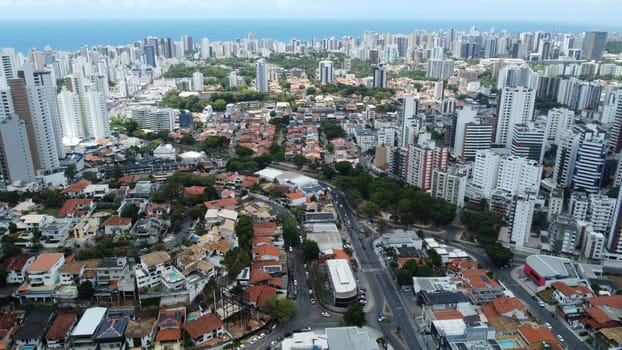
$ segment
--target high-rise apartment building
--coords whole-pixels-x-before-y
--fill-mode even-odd
[[[500,156],[498,173],[496,183],[496,188],[502,190],[506,191],[514,195],[523,192],[532,192],[536,193],[539,190],[542,172],[542,166],[536,162],[523,157],[511,156]]]
[[[445,170],[447,168],[448,156],[448,148],[437,146],[434,141],[413,144],[408,146],[408,159],[406,175],[406,182],[410,184],[418,187],[424,191],[430,190],[432,185],[432,174],[435,169]]]
[[[516,124],[524,124],[531,120],[533,114],[535,102],[535,91],[531,89],[523,87],[512,87],[503,89],[499,107],[495,140],[495,144],[504,145],[511,148],[512,133]]]
[[[536,161],[537,163],[541,163],[543,158],[545,147],[544,143],[545,139],[546,131],[545,129],[536,127],[533,123],[528,123],[526,124],[516,124],[512,133],[511,152],[512,155],[523,157]]]
[[[376,88],[386,88],[387,86],[387,76],[386,67],[382,64],[378,64],[380,65],[375,66],[373,70],[373,87]]]
[[[431,197],[441,198],[455,205],[459,208],[464,207],[464,201],[466,189],[466,181],[467,183],[466,175],[458,172],[452,171],[455,169],[449,169],[445,170],[435,169],[432,174]]]
[[[571,187],[574,190],[582,189],[589,193],[597,193],[600,188],[603,173],[605,166],[605,159],[607,150],[605,136],[605,132],[597,129],[596,125],[592,124],[580,125],[576,127],[579,132],[579,145],[576,153],[576,157],[572,174]]]
[[[499,168],[500,156],[497,154],[489,150],[478,150],[476,153],[473,169],[473,174],[471,186],[476,194],[484,198],[490,198],[493,192],[496,187]]]
[[[519,193],[512,204],[509,217],[509,225],[510,243],[517,247],[523,247],[528,240],[530,236],[532,222],[536,196],[535,193]]]
[[[574,112],[566,108],[555,108],[549,110],[547,116],[547,139],[552,141],[556,144],[559,144],[559,139],[562,132],[566,131],[571,129],[573,124],[574,118]]]
[[[466,159],[474,159],[477,151],[490,148],[492,142],[493,126],[489,123],[477,117],[477,111],[468,105],[456,112],[455,125],[451,127],[454,134],[453,147],[453,154],[458,157],[462,157]]]
[[[204,77],[202,73],[198,71],[195,71],[192,76],[192,87],[194,91],[203,91],[204,83]]]
[[[262,92],[268,92],[268,81],[269,75],[268,68],[269,70],[268,63],[263,59],[259,59],[256,64],[256,87],[257,91]]]
[[[60,168],[59,159],[66,157],[62,143],[62,136],[59,113],[56,101],[56,86],[49,72],[35,72],[32,64],[26,63],[18,73],[18,78],[8,81],[16,114],[25,122],[29,145],[31,151],[34,168],[38,175],[45,175],[57,172]]]
[[[319,72],[320,84],[323,85],[330,84],[334,79],[334,71],[333,62],[329,60],[323,60],[319,62]]]

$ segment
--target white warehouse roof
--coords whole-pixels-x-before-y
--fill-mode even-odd
[[[90,336],[94,335],[97,329],[104,317],[108,309],[104,307],[91,307],[86,310],[73,330],[70,336],[79,337]]]
[[[356,294],[356,281],[349,264],[348,260],[344,259],[331,259],[326,261],[333,288],[335,292],[335,296],[338,297],[350,296],[352,293]]]

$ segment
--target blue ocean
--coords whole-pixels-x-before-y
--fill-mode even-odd
[[[581,24],[559,23],[511,22],[484,22],[418,20],[274,20],[215,20],[211,19],[199,20],[54,20],[0,21],[0,47],[12,47],[21,52],[26,53],[32,48],[42,49],[47,46],[54,49],[77,50],[84,45],[121,45],[130,44],[149,36],[160,37],[169,37],[179,41],[181,35],[192,35],[195,45],[203,36],[213,41],[225,41],[246,38],[249,32],[253,32],[256,38],[269,38],[281,41],[288,41],[294,38],[305,40],[328,38],[332,36],[339,38],[346,35],[359,37],[364,31],[375,31],[381,33],[409,33],[419,30],[434,31],[451,29],[467,31],[474,26],[480,31],[487,31],[493,28],[497,31],[505,30],[510,33],[539,30],[549,32],[553,30],[557,33],[577,33],[593,29],[613,31],[622,31],[622,25],[616,28],[605,28]]]

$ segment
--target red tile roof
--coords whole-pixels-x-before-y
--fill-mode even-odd
[[[594,294],[592,290],[584,286],[575,286],[571,287],[569,286],[565,283],[560,281],[557,281],[552,283],[552,287],[556,289],[560,292],[566,296],[571,296],[575,294],[583,295],[587,295]]]
[[[206,187],[202,186],[189,186],[191,187],[186,187],[184,190],[184,195],[202,195],[204,192]]]
[[[220,209],[226,207],[233,206],[237,206],[238,202],[236,198],[226,198],[222,199],[209,201],[204,202],[204,205],[209,209],[215,208],[216,209]]]
[[[253,224],[253,234],[255,237],[260,236],[273,236],[276,234],[277,226],[276,222],[267,222],[263,223],[257,223]]]
[[[157,331],[156,337],[156,341],[177,341],[181,339],[181,329],[171,328],[164,328],[166,329],[161,329]]]
[[[447,311],[440,311],[434,312],[435,318],[438,320],[445,320],[458,319],[462,319],[465,317],[458,311],[453,310],[449,310]]]
[[[610,321],[616,321],[613,319],[608,315],[599,307],[593,306],[595,307],[589,307],[584,309],[585,312],[595,321],[599,324],[604,324]]]
[[[59,211],[57,215],[58,218],[62,218],[66,217],[70,214],[74,214],[74,216],[78,216],[79,213],[82,212],[84,207],[89,207],[93,201],[92,199],[69,199],[65,201],[63,207]]]
[[[64,340],[68,332],[69,328],[73,325],[77,318],[77,313],[59,313],[54,320],[52,324],[46,334],[45,337],[46,340]]]
[[[546,326],[541,326],[535,327],[531,325],[525,325],[518,328],[519,333],[520,333],[527,344],[534,344],[544,342],[542,341],[554,343],[558,341],[555,336]]]
[[[496,311],[500,314],[504,314],[513,310],[520,310],[526,314],[526,309],[523,303],[519,299],[506,296],[502,296],[492,301],[492,303]]]
[[[272,296],[276,296],[277,289],[267,286],[260,285],[256,286],[251,286],[247,288],[245,292],[249,301],[249,302],[253,303],[257,306],[261,306],[268,298]]]
[[[35,260],[28,268],[28,271],[47,271],[51,269],[54,264],[64,257],[64,253],[41,253]]]
[[[495,288],[499,288],[500,286],[496,280],[489,278],[484,270],[480,269],[474,270],[466,270],[462,271],[463,280],[464,279],[466,283],[465,287],[470,288],[478,289],[488,287]]]
[[[224,326],[223,322],[214,314],[206,314],[194,320],[187,322],[183,327],[189,334],[193,340],[207,333],[210,333]]]
[[[130,218],[115,216],[110,216],[109,218],[104,221],[102,225],[103,227],[108,226],[126,226],[132,223],[132,219]]]
[[[269,280],[270,276],[269,272],[267,271],[255,269],[251,269],[249,279],[249,284],[255,284]]]
[[[69,193],[78,193],[84,190],[87,186],[91,184],[91,181],[83,179],[66,187],[66,188],[61,191],[62,194]]]
[[[618,309],[622,309],[622,295],[612,295],[610,296],[601,296],[589,298],[586,298],[586,301],[590,304],[594,306],[597,306],[606,305],[612,308]]]
[[[287,194],[287,197],[291,200],[299,199],[305,197],[305,195],[301,192],[292,192]]]
[[[256,255],[260,261],[260,257],[265,256],[273,256],[278,258],[280,256],[280,252],[278,248],[274,246],[268,245],[261,245],[251,250],[251,254],[254,256]]]
[[[21,271],[24,267],[28,260],[29,259],[34,256],[34,254],[24,253],[22,253],[22,254],[8,258],[4,263],[3,266],[5,271],[13,271],[13,270],[17,271],[17,270]]]

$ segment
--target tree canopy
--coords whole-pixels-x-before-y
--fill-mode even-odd
[[[262,311],[269,315],[273,319],[282,324],[286,323],[289,321],[296,311],[296,302],[290,299],[280,299],[272,296],[267,299],[264,302],[260,307]]]
[[[347,309],[343,315],[343,321],[346,326],[352,326],[363,327],[366,323],[366,315],[363,309],[360,305],[356,304],[351,304]]]

